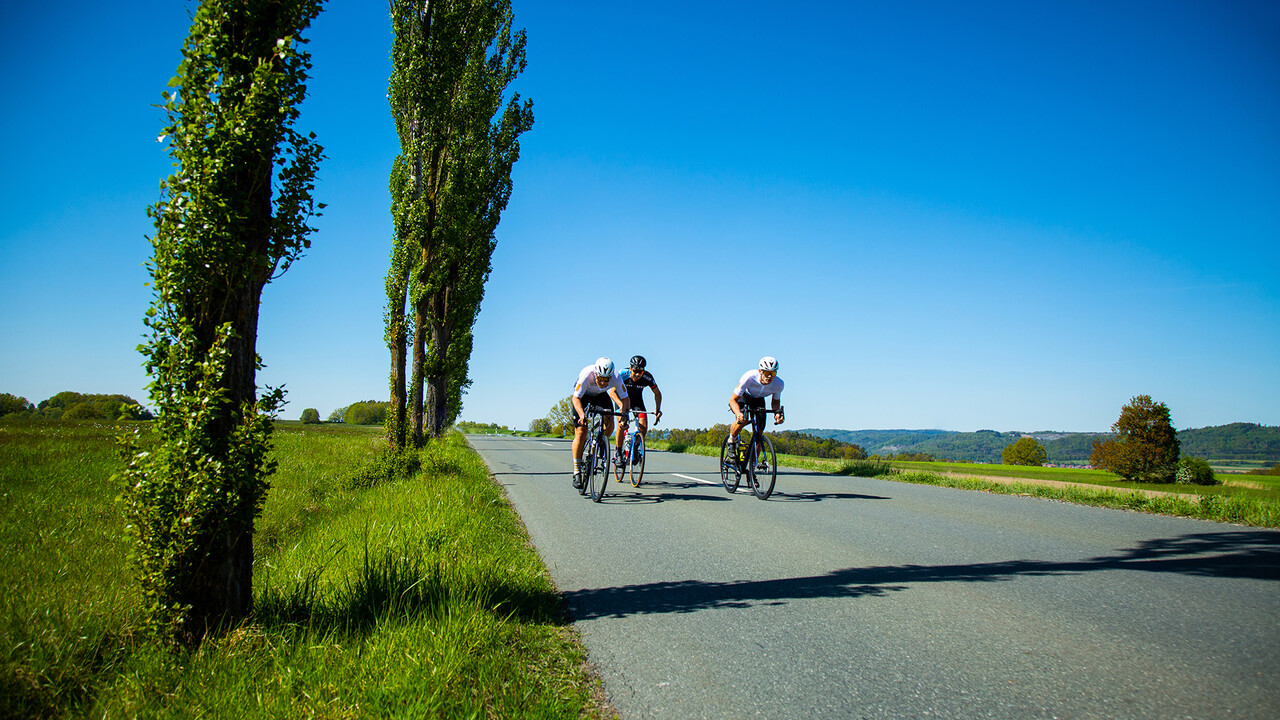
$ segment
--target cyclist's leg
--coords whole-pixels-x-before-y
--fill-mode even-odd
[[[629,450],[620,424],[617,434],[615,447],[619,465],[623,465],[624,450]],[[634,397],[630,409],[644,411],[645,407],[642,398]],[[631,432],[634,434],[643,422],[643,415],[637,416],[637,428],[631,428]]]
[[[571,447],[574,482],[575,488],[581,483],[582,464],[582,458],[588,429],[582,426],[581,418],[571,402],[571,417],[574,427],[574,436]]]
[[[765,402],[763,398],[757,398],[747,395],[743,395],[739,400],[739,404],[743,412],[743,421],[734,423],[730,430],[731,438],[738,438],[740,431],[752,424],[752,410],[764,407]],[[753,435],[759,434],[755,432],[753,425]]]
[[[740,432],[747,423],[744,421],[740,421],[735,417],[729,428],[729,440],[736,441]],[[744,419],[748,416],[745,414],[746,408],[746,395],[739,399],[740,407],[744,412]],[[729,407],[731,412],[734,410],[731,403]]]
[[[624,447],[625,438],[620,423],[616,439],[615,448],[620,454]],[[631,410],[639,409],[643,410],[643,403],[638,401],[633,397],[631,397]],[[635,428],[630,428],[634,432]]]
[[[633,400],[632,408],[641,411],[642,414],[636,416],[637,431],[642,435],[647,432],[648,420],[647,409],[644,402],[643,397],[638,397]]]

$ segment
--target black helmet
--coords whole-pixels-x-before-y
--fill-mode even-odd
[[[639,369],[643,370],[646,365],[646,360],[643,356],[635,355],[630,360],[630,367]]]

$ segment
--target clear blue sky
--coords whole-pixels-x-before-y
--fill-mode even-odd
[[[869,3],[658,2],[644,5],[513,0],[518,24],[528,31],[528,68],[516,87],[534,102],[536,125],[524,138],[476,337],[463,418],[523,428],[568,393],[578,370],[599,356],[646,355],[666,397],[664,426],[703,427],[729,419],[724,405],[737,377],[768,353],[780,359],[789,427],[1106,431],[1130,397],[1144,393],[1168,404],[1179,429],[1247,421],[1280,425],[1280,6],[1273,2],[925,2]],[[63,390],[127,394],[147,402],[140,354],[151,226],[145,215],[171,162],[156,138],[164,122],[156,104],[177,66],[191,6],[174,0],[138,0],[128,3],[4,3],[0,13],[0,389],[37,402]],[[390,34],[384,2],[332,0],[309,32],[315,69],[299,128],[316,132],[327,153],[316,195],[328,206],[308,255],[265,292],[259,343],[265,384],[287,386],[286,419],[387,395],[388,355],[382,341],[383,286],[390,241],[387,176],[398,146],[385,98]]]

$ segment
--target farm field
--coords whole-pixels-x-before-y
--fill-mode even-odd
[[[1103,470],[1045,467],[1032,467],[970,463],[915,462],[893,461],[894,466],[906,471],[937,472],[965,475],[998,477],[1088,484],[1106,488],[1125,490],[1142,490],[1186,494],[1248,497],[1280,503],[1280,476],[1257,476],[1223,473],[1215,473],[1222,484],[1214,486],[1129,482],[1112,473]]]
[[[456,433],[422,451],[422,471],[409,480],[379,483],[368,471],[383,442],[375,430],[340,426],[280,424],[275,435],[278,470],[255,533],[255,614],[250,622],[195,649],[167,647],[146,632],[128,561],[129,548],[114,473],[124,466],[115,439],[130,426],[115,423],[0,421],[0,534],[7,560],[0,569],[0,717],[233,717],[593,717],[595,712],[581,644],[564,618],[560,599],[499,486],[492,482],[483,464]]]
[[[1063,501],[1266,527],[1280,527],[1280,477],[1267,476],[1220,474],[1221,485],[1207,486],[1126,482],[1107,471],[1064,468],[1015,466],[989,464],[891,461],[892,473],[879,476],[898,481],[938,485],[989,492],[1032,495]],[[856,476],[864,463],[778,454],[778,463],[783,466]],[[718,455],[719,448],[680,445],[676,451],[712,456]],[[668,450],[670,443],[654,441],[653,449]],[[865,463],[883,467],[884,463]],[[1179,497],[1161,497],[1172,493]]]

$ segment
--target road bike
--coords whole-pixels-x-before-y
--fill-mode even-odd
[[[630,428],[638,426],[638,417],[645,415],[655,414],[654,426],[657,424],[656,414],[645,410],[632,410],[633,420],[623,441],[622,454],[623,462],[615,464],[615,477],[617,482],[621,482],[628,473],[633,487],[639,487],[643,478],[645,463],[645,446],[644,435]]]
[[[720,473],[723,486],[731,495],[736,492],[743,476],[747,478],[747,484],[758,499],[767,500],[775,486],[777,467],[776,456],[771,439],[764,432],[768,414],[773,412],[766,408],[744,408],[742,412],[750,418],[751,427],[749,439],[745,427],[740,435],[736,453],[730,453],[728,445],[729,435],[723,440],[720,455]],[[778,414],[783,416],[783,409],[779,407]]]
[[[602,409],[594,405],[584,403],[588,425],[581,467],[581,485],[578,489],[580,494],[589,495],[594,502],[600,502],[604,495],[610,473],[610,442],[603,430],[603,415],[624,416],[624,413]]]

